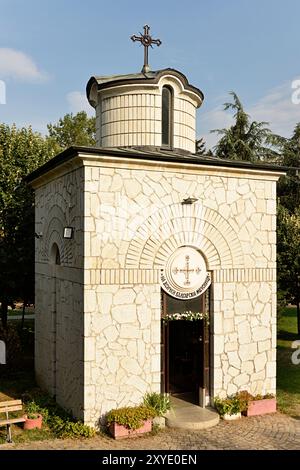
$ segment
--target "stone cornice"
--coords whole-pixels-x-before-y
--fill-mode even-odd
[[[169,152],[142,151],[138,149],[107,149],[83,147],[70,147],[27,176],[26,181],[35,189],[45,184],[50,181],[70,172],[82,166],[95,166],[127,168],[132,169],[169,171],[180,172],[183,170],[188,173],[197,174],[202,174],[205,170],[205,174],[217,176],[229,176],[260,179],[276,181],[281,176],[285,174],[288,168],[263,164],[250,164],[247,162],[239,162],[206,157],[198,157],[195,155],[187,155],[173,154]]]

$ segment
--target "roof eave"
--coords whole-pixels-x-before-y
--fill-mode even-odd
[[[138,160],[162,162],[167,162],[182,163],[192,165],[212,166],[253,171],[253,170],[274,172],[283,175],[292,168],[277,165],[259,164],[255,164],[248,162],[242,162],[227,160],[199,157],[195,154],[185,155],[176,155],[151,152],[140,152],[134,149],[129,150],[123,149],[114,149],[72,146],[54,157],[42,166],[31,173],[24,179],[30,186],[37,179],[60,166],[83,154],[99,156],[112,156]],[[133,156],[134,152],[137,155]]]

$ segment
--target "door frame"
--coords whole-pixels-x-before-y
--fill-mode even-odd
[[[211,328],[211,288],[208,288],[203,294],[204,312],[209,315],[209,321],[204,323],[203,328],[203,336],[201,344],[202,346],[202,361],[201,376],[199,382],[203,385],[199,387],[199,406],[204,407],[208,404],[211,394]],[[169,377],[170,373],[169,368],[170,361],[169,340],[169,332],[168,323],[163,322],[163,318],[167,312],[167,300],[168,294],[161,288],[161,393],[169,393],[170,388],[169,385]]]

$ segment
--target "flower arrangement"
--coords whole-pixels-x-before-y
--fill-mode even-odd
[[[209,314],[205,312],[200,312],[184,311],[186,312],[178,313],[173,313],[167,314],[163,317],[163,321],[166,322],[176,320],[185,320],[190,321],[201,320],[205,320],[208,324]]]
[[[247,416],[252,416],[276,412],[276,399],[275,395],[269,393],[264,395],[259,394],[255,395],[250,394],[248,391],[243,390],[236,394],[243,405],[241,412]]]
[[[228,415],[230,416],[239,414],[242,410],[244,406],[244,402],[236,395],[232,395],[228,397],[223,399],[222,399],[218,397],[215,397],[214,402],[215,407],[221,416]]]
[[[144,421],[152,419],[155,417],[156,413],[154,409],[144,405],[138,405],[140,406],[125,407],[111,410],[108,412],[106,417],[108,426],[114,422],[125,427],[129,429],[135,430],[140,427],[141,427]]]
[[[231,416],[236,415],[241,413],[247,416],[254,416],[263,414],[276,412],[276,400],[275,396],[271,394],[261,395],[251,395],[248,391],[244,390],[239,392],[224,399],[218,398],[220,397],[215,397],[214,402],[215,407],[221,416],[223,417],[227,415]]]

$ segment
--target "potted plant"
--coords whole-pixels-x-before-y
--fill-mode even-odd
[[[153,423],[161,428],[165,428],[165,418],[164,416],[171,408],[169,395],[165,393],[162,394],[154,392],[146,394],[144,398],[144,405],[153,409],[157,413],[153,420]]]
[[[26,404],[26,413],[24,417],[25,418],[24,427],[25,430],[34,429],[36,428],[41,429],[42,425],[42,416],[39,412],[39,406],[33,401],[32,401]]]
[[[152,420],[156,414],[153,408],[148,407],[144,405],[138,405],[140,406],[129,407],[125,407],[118,409],[113,409],[107,414],[106,419],[110,434],[116,439],[120,439],[135,436],[142,433],[150,432],[152,429]]]
[[[243,414],[247,416],[254,416],[277,412],[276,411],[276,399],[274,395],[270,394],[260,395],[260,394],[253,396],[249,392],[245,391],[241,391],[238,395],[240,399],[245,405],[242,410]]]
[[[215,407],[220,415],[224,420],[232,420],[237,419],[241,417],[241,413],[243,406],[243,404],[237,395],[233,395],[223,399],[217,397],[214,399],[214,403]]]

